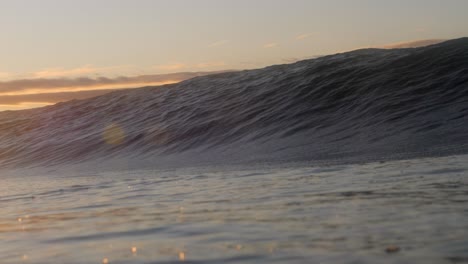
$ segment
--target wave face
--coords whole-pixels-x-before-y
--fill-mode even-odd
[[[177,84],[118,91],[86,100],[76,100],[38,109],[0,112],[0,161],[2,167],[45,166],[91,162],[102,164],[111,160],[122,162],[156,164],[172,161],[184,164],[202,162],[224,163],[229,162],[265,161],[361,160],[399,158],[465,153],[468,145],[468,37],[422,48],[386,50],[367,49],[302,61],[293,64],[272,66],[263,69],[224,73],[194,78]]]

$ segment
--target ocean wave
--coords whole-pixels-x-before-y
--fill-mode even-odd
[[[194,78],[177,84],[118,91],[90,99],[76,100],[36,109],[0,112],[0,167],[47,166],[67,164],[79,164],[92,161],[101,163],[112,160],[134,163],[145,161],[149,164],[172,160],[182,164],[202,162],[218,163],[252,161],[296,161],[356,159],[362,160],[441,155],[466,152],[468,143],[468,37],[421,48],[385,50],[367,49],[327,56],[285,65],[276,65],[262,69],[223,73]]]

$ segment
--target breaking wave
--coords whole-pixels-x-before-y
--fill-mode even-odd
[[[468,37],[422,48],[389,50],[366,49],[297,62],[293,64],[272,66],[263,69],[224,73],[194,78],[177,84],[118,91],[86,100],[76,100],[36,109],[0,112],[0,167],[47,166],[93,162],[103,165],[112,160],[117,163],[153,165],[172,162],[182,164],[205,162],[216,163],[274,161],[352,160],[364,161],[379,159],[404,158],[465,153],[468,145]]]

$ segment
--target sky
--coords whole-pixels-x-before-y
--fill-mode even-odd
[[[6,0],[0,0],[0,110],[29,108],[71,99],[88,97],[114,89],[171,83],[194,77],[189,72],[202,72],[257,68],[275,64],[288,63],[317,56],[370,47],[392,48],[400,47],[423,40],[428,44],[440,40],[468,36],[468,1],[463,0],[225,0]],[[175,75],[164,76],[169,73],[182,73]]]

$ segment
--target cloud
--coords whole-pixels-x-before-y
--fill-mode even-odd
[[[388,49],[407,48],[413,48],[426,46],[435,44],[440,43],[447,40],[443,39],[426,39],[424,40],[419,40],[404,42],[394,43],[376,47],[379,48]]]
[[[153,68],[164,71],[176,71],[181,70],[188,67],[188,65],[184,63],[171,63],[173,64],[158,65]]]
[[[299,40],[303,40],[310,37],[310,34],[301,34],[295,37],[297,38],[294,39]]]
[[[188,72],[184,73],[178,73],[151,75],[143,75],[131,77],[119,77],[113,78],[103,77],[95,78],[83,77],[71,79],[69,78],[63,78],[47,79],[43,78],[39,79],[23,79],[0,82],[0,95],[15,95],[32,94],[54,92],[61,92],[84,91],[98,89],[117,89],[133,87],[139,87],[149,85],[158,85],[178,82],[187,79],[208,74],[207,72]]]
[[[0,72],[0,79],[5,79],[10,77],[12,75],[8,72]]]
[[[121,66],[99,67],[95,67],[91,65],[87,65],[71,69],[57,68],[50,68],[38,71],[31,74],[31,78],[49,78],[72,77],[77,77],[88,76],[92,74],[97,75],[106,75],[113,74],[121,72],[128,72],[136,69],[132,66],[128,65]]]
[[[79,99],[88,98],[115,90],[148,86],[156,86],[176,83],[188,79],[209,74],[224,72],[219,70],[227,64],[221,61],[207,61],[209,62],[193,63],[191,64],[179,62],[154,66],[146,70],[143,70],[130,65],[106,67],[95,67],[91,65],[87,65],[71,69],[57,68],[50,68],[26,74],[18,74],[14,75],[7,72],[0,72],[0,111],[11,109],[15,110],[36,107],[74,99]],[[151,74],[141,75],[141,73],[148,70],[165,72],[169,73]],[[135,76],[122,76],[121,73],[130,73],[135,72]]]
[[[130,77],[123,77],[109,78],[105,77],[93,78],[86,77],[76,78],[60,78],[48,79],[44,78],[36,79],[23,79],[0,82],[0,111],[5,110],[15,110],[36,107],[76,99],[81,99],[93,97],[121,89],[132,88],[146,86],[154,86],[174,83],[199,76],[223,72],[221,71],[208,71],[204,72],[187,72],[152,75],[142,75]],[[200,65],[201,68],[210,65]]]
[[[268,44],[264,44],[263,47],[266,48],[273,48],[278,46],[278,43],[266,43]]]
[[[216,47],[224,45],[230,42],[228,41],[230,40],[219,40],[221,41],[217,41],[208,45],[208,47]]]
[[[88,66],[84,66],[86,67],[82,67],[74,69],[67,70],[59,68],[52,68],[43,70],[33,73],[33,78],[43,78],[62,77],[67,77],[77,75],[83,75],[93,73],[97,70],[93,68]]]
[[[368,49],[372,48],[377,49],[395,49],[410,48],[414,48],[427,46],[437,44],[446,41],[446,39],[425,39],[421,40],[417,40],[404,42],[394,43],[382,45],[363,46],[355,48],[351,50],[342,50],[336,51],[340,53],[343,52],[348,52],[353,50]]]
[[[21,103],[13,104],[0,104],[0,111],[11,110],[19,110],[32,108],[41,107],[49,105],[51,105],[51,103],[43,102],[19,102]]]
[[[89,90],[91,91],[68,92],[48,93],[34,94],[14,95],[0,96],[0,105],[4,105],[21,106],[27,104],[51,104],[59,102],[67,101],[75,99],[82,99],[89,98],[97,96],[111,92],[116,90]]]

